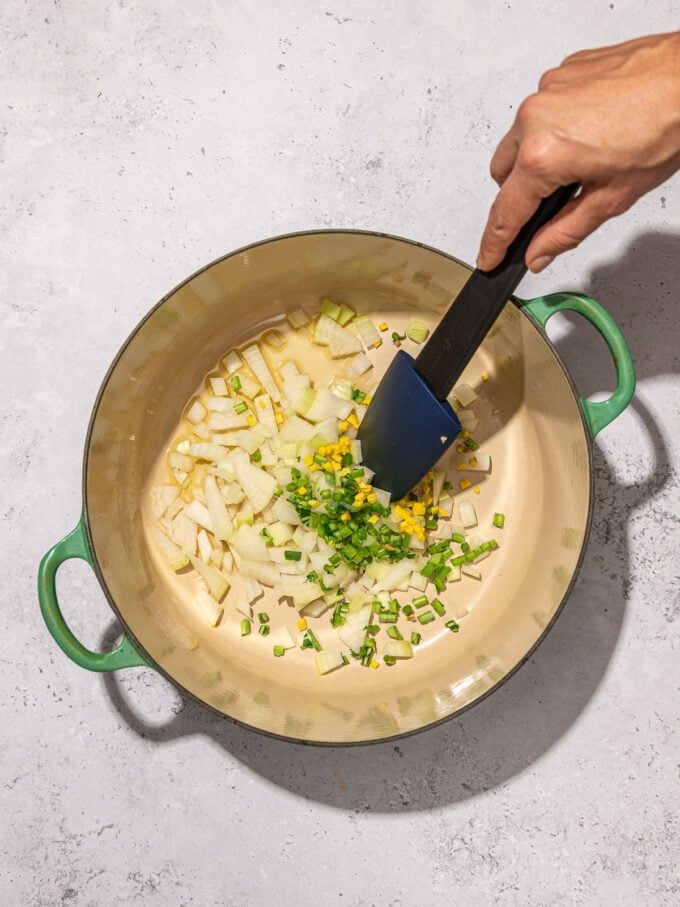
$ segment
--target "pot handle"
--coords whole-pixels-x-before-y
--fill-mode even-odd
[[[542,330],[552,315],[560,311],[573,311],[585,317],[598,331],[605,341],[613,357],[617,376],[617,386],[612,396],[606,401],[594,402],[578,397],[592,437],[596,437],[600,431],[621,414],[631,400],[635,390],[636,379],[632,357],[629,349],[618,326],[606,310],[596,301],[585,294],[561,292],[535,298],[529,301],[519,300],[520,304]]]
[[[59,568],[67,559],[79,557],[93,567],[92,559],[83,518],[82,517],[75,529],[59,542],[44,556],[38,571],[38,596],[41,610],[46,626],[57,643],[69,658],[81,667],[95,672],[106,672],[125,668],[141,666],[150,666],[148,661],[138,650],[131,640],[126,636],[115,650],[107,653],[92,652],[80,643],[66,624],[58,604],[55,579]]]

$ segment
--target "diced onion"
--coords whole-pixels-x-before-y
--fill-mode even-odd
[[[280,645],[286,650],[296,647],[296,642],[288,628],[282,627],[271,633],[270,642],[273,644]]]
[[[346,329],[339,325],[327,315],[322,313],[316,321],[314,329],[314,342],[322,346],[328,346],[331,358],[341,358],[361,351],[361,344],[358,339]]]
[[[265,344],[275,350],[280,350],[285,344],[285,339],[278,330],[272,330],[265,333],[262,338]]]
[[[217,397],[225,397],[229,395],[229,393],[225,379],[221,375],[216,377],[210,377],[210,384],[213,395]]]
[[[204,418],[206,414],[206,407],[202,404],[200,400],[196,399],[193,402],[187,412],[186,418],[194,424],[200,423]]]
[[[208,587],[209,592],[217,602],[221,602],[229,590],[229,583],[217,568],[204,563],[199,559],[192,556],[190,559],[193,567],[197,571]]]
[[[343,656],[340,650],[323,650],[314,654],[314,658],[317,671],[320,675],[324,675],[344,665],[344,661]]]
[[[172,541],[160,530],[156,526],[151,526],[151,533],[164,560],[173,571],[177,571],[186,567],[189,563],[189,557],[181,548]]]
[[[345,370],[346,374],[351,378],[357,379],[374,366],[369,358],[365,353],[361,352],[352,358],[346,365]]]
[[[278,367],[279,376],[282,382],[284,382],[290,378],[294,377],[300,374],[299,370],[295,362],[288,360]]]
[[[473,564],[466,563],[461,566],[462,573],[465,575],[478,580],[481,580],[481,573]]]
[[[212,546],[208,537],[207,532],[202,528],[197,534],[197,542],[199,555],[204,563],[209,563],[212,557]]]
[[[270,501],[277,486],[275,478],[249,461],[246,456],[239,456],[235,461],[235,469],[237,479],[249,500],[255,512],[261,511]]]
[[[238,377],[240,385],[238,389],[238,393],[252,400],[256,396],[261,393],[263,389],[259,382],[253,379],[251,375],[246,373],[243,369],[234,375],[234,378]]]
[[[195,598],[203,615],[210,625],[214,627],[218,624],[223,613],[223,608],[208,591],[201,589],[196,594]]]
[[[459,504],[459,515],[461,522],[466,529],[476,526],[478,522],[476,512],[474,506],[469,501],[464,501]]]
[[[242,359],[236,351],[230,351],[222,361],[225,368],[229,375],[233,374],[241,368],[243,364]]]
[[[152,492],[152,511],[155,518],[160,519],[179,496],[179,487],[172,485],[157,485]]]
[[[362,315],[355,318],[354,323],[364,345],[369,348],[378,344],[381,340],[380,334],[374,323],[369,316]]]
[[[204,482],[204,486],[208,510],[213,533],[217,539],[227,541],[231,538],[234,528],[223,497],[217,485],[215,478],[211,475],[206,475]]]
[[[386,644],[384,650],[385,655],[396,658],[409,658],[413,657],[413,650],[411,644],[406,640],[390,640]]]
[[[172,521],[170,533],[173,542],[177,545],[188,555],[194,555],[197,549],[197,525],[195,521],[188,517],[183,510]]]
[[[465,383],[462,383],[453,389],[453,393],[463,408],[468,408],[476,401],[478,397],[477,393],[473,390],[469,384]]]
[[[406,329],[406,334],[409,339],[419,344],[423,343],[427,338],[429,334],[429,330],[423,322],[415,319],[411,319]]]
[[[274,402],[279,402],[280,398],[279,390],[271,372],[258,345],[254,344],[243,350],[243,356],[247,364],[260,382],[265,390]]]
[[[292,310],[285,315],[291,327],[295,330],[297,330],[303,327],[309,323],[310,319],[306,312],[301,308],[299,307]]]
[[[353,388],[351,382],[342,378],[333,378],[329,385],[331,392],[340,399],[346,401],[351,401]]]
[[[478,420],[473,411],[468,409],[456,410],[457,417],[463,429],[473,433],[478,426]]]
[[[228,452],[226,448],[217,444],[200,442],[202,443],[191,444],[191,456],[200,459],[211,461],[217,461],[223,459]]]
[[[192,457],[186,454],[173,451],[168,454],[168,461],[171,468],[182,470],[189,473],[193,468],[194,464]]]

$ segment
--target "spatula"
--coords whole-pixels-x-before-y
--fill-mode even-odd
[[[462,428],[447,398],[468,363],[526,272],[525,255],[531,240],[538,230],[555,216],[577,191],[579,185],[573,184],[559,189],[544,200],[510,246],[501,264],[491,271],[474,271],[415,360],[403,350],[398,351],[374,393],[358,434],[362,447],[363,462],[375,472],[373,483],[391,493],[393,501],[399,500],[415,486],[449,448]]]

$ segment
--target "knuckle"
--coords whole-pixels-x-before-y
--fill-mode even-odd
[[[501,205],[494,201],[490,211],[487,230],[488,236],[494,241],[502,242],[507,241],[510,236],[511,228],[509,221]]]
[[[581,242],[583,238],[572,231],[561,228],[557,228],[554,232],[551,243],[554,249],[558,253],[564,252],[575,249]]]
[[[539,91],[543,91],[547,89],[556,82],[559,77],[560,71],[559,67],[547,70],[541,77],[539,81]]]
[[[553,160],[554,142],[549,135],[538,133],[525,139],[519,150],[517,162],[520,167],[533,173],[542,174],[548,170]]]
[[[518,123],[524,127],[534,121],[541,107],[541,101],[537,93],[529,96],[521,103],[516,116]]]
[[[489,168],[491,177],[497,182],[501,181],[504,175],[504,170],[496,160],[492,159],[491,163]]]

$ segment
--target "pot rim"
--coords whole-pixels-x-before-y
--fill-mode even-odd
[[[282,240],[304,236],[337,234],[370,236],[399,242],[435,253],[469,270],[470,265],[456,257],[433,246],[393,234],[378,231],[349,228],[323,228],[284,233],[244,245],[215,259],[198,269],[168,292],[140,319],[119,349],[102,379],[91,413],[85,438],[82,471],[82,502],[83,522],[95,574],[112,611],[121,625],[124,635],[128,637],[152,667],[190,699],[222,718],[238,726],[270,738],[300,745],[326,747],[356,747],[388,743],[407,738],[439,726],[464,714],[481,703],[500,688],[531,658],[552,628],[561,613],[578,577],[584,559],[591,528],[594,504],[593,495],[594,487],[592,438],[575,384],[551,340],[525,312],[519,298],[513,295],[509,298],[541,335],[553,354],[576,400],[587,449],[589,494],[587,518],[578,559],[567,587],[552,617],[530,649],[505,675],[476,699],[445,716],[420,727],[385,737],[348,741],[329,741],[305,739],[281,734],[251,725],[226,714],[208,703],[187,689],[154,658],[139,641],[121,614],[109,590],[97,557],[90,528],[87,500],[87,474],[91,439],[99,407],[110,378],[128,346],[141,328],[169,298],[192,280],[217,264],[242,253]]]

